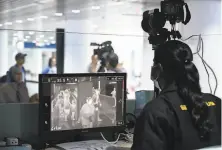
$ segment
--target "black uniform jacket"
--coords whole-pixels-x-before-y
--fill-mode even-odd
[[[178,95],[176,85],[172,84],[167,88],[160,93],[157,98],[146,104],[146,105],[140,115],[137,119],[136,126],[134,132],[134,141],[131,150],[190,150],[199,149],[210,146],[221,145],[221,99],[218,98],[210,94],[204,94],[203,99],[206,103],[210,109],[210,113],[209,118],[214,125],[213,131],[211,133],[209,141],[205,142],[200,141],[197,130],[194,127],[192,123],[191,118],[183,101]]]

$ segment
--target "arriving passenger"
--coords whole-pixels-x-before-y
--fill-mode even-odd
[[[39,103],[39,94],[37,93],[33,95],[30,97],[30,98],[29,102],[32,103],[36,103],[34,104]]]
[[[118,55],[114,53],[112,53],[107,57],[106,64],[105,68],[101,69],[100,61],[98,59],[98,55],[93,55],[91,59],[92,59],[91,63],[88,69],[88,72],[93,73],[101,72],[114,73],[125,73],[126,71],[123,66],[123,64],[120,64],[119,61]],[[104,69],[106,70],[103,70]],[[102,70],[104,71],[101,71]]]
[[[25,58],[27,55],[28,54],[19,53],[15,56],[16,64],[10,68],[7,74],[7,82],[15,82],[13,79],[12,69],[13,71],[16,67],[17,68],[21,71],[22,75],[22,82],[26,82],[26,71],[24,67],[25,59]]]
[[[11,77],[11,81],[14,81],[10,83],[7,83],[3,84],[0,88],[0,103],[29,103],[29,99],[28,90],[25,83],[23,81],[23,74],[22,70],[18,67],[12,67],[10,70]]]
[[[57,72],[56,62],[56,58],[54,57],[53,57],[49,59],[48,67],[43,70],[42,74],[56,74]]]
[[[117,54],[113,53],[112,53],[108,56],[106,64],[107,72],[110,73],[125,73],[126,71],[124,67],[123,69],[123,67],[119,62],[119,58]]]

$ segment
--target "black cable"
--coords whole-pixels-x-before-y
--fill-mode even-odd
[[[210,69],[214,76],[216,84],[214,91],[213,95],[214,94],[215,96],[216,92],[216,91],[218,87],[218,81],[216,75],[214,71],[210,66],[204,59],[203,57],[202,57],[204,53],[204,43],[202,38],[201,35],[193,35],[185,39],[182,39],[182,41],[185,41],[191,39],[193,37],[194,37],[198,36],[199,38],[197,50],[194,54],[193,52],[194,56],[196,53],[201,59],[207,73],[208,77],[208,83],[212,94],[212,89],[210,83],[210,77],[209,73],[207,69],[207,67]],[[202,47],[202,56],[198,53],[201,51],[201,50]]]
[[[211,68],[210,65],[203,59],[202,59],[208,68],[210,69],[214,76],[216,84],[215,87],[214,93],[213,93],[215,96],[216,92],[216,91],[218,87],[218,80],[216,75],[213,69],[212,70],[212,66]],[[203,41],[202,36],[201,39],[202,45],[203,45],[204,42]],[[202,46],[202,50],[204,47]]]
[[[211,95],[212,93],[212,88],[210,82],[210,76],[207,68],[205,64],[205,62],[203,58],[204,51],[203,46],[204,45],[200,45],[204,43],[201,43],[201,38],[202,40],[201,35],[193,35],[183,40],[184,41],[191,39],[193,37],[194,37],[198,36],[199,38],[197,47],[197,51],[194,53],[192,54],[195,55],[196,54],[200,57],[206,72],[208,77],[208,83],[210,90]],[[201,50],[202,47],[202,57],[199,53]]]
[[[201,35],[193,35],[185,39],[182,39],[182,41],[185,41],[191,39],[193,37],[199,36],[198,37]]]
[[[207,74],[208,78],[208,83],[210,90],[211,95],[212,93],[212,88],[210,82],[210,75],[207,68],[204,60],[204,55],[203,57],[204,53],[204,48],[203,41],[201,35],[199,35],[198,45],[198,49],[200,50],[197,50],[197,54],[201,59],[202,62]],[[202,47],[202,57],[199,53],[201,49]]]
[[[198,54],[199,54],[199,53],[201,50],[201,44],[200,39],[200,35],[198,35],[199,38],[197,47],[197,51],[193,53],[193,55]]]
[[[181,39],[182,41],[186,41],[194,37],[199,37],[201,35],[193,35],[185,39]],[[194,55],[199,53],[201,49],[199,47],[199,40],[198,43],[197,51],[192,54]]]
[[[127,130],[129,130],[135,128],[136,120],[136,116],[134,114],[130,113],[126,113],[125,115],[126,123],[126,129],[125,132],[129,133],[126,131]],[[131,116],[131,120],[129,119]],[[134,132],[131,133],[134,134]]]

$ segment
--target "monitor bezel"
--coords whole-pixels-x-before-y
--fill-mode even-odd
[[[126,127],[126,117],[125,119],[126,113],[126,95],[127,97],[126,86],[127,74],[125,73],[82,73],[79,73],[75,74],[39,74],[39,135],[42,141],[45,142],[52,140],[57,140],[67,137],[83,134],[94,132],[109,132],[111,131],[116,132],[123,131]],[[45,104],[43,100],[42,87],[43,86],[42,81],[41,83],[43,77],[91,77],[95,76],[105,76],[109,77],[116,76],[123,76],[124,78],[124,102],[123,107],[124,105],[123,112],[123,116],[124,116],[123,120],[124,122],[122,126],[101,127],[97,128],[81,129],[68,130],[56,131],[45,131],[44,128],[44,123],[45,121],[43,116],[45,115],[44,112],[44,104]]]

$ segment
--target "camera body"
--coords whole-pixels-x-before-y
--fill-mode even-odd
[[[161,1],[161,12],[165,15],[166,19],[166,20],[170,21],[170,25],[171,24],[179,23],[184,21],[184,11],[183,6],[187,4],[182,0],[164,0],[166,1]]]
[[[152,44],[154,49],[160,44],[161,44],[169,40],[178,38],[179,39],[182,37],[178,30],[177,32],[175,28],[176,23],[182,23],[185,25],[190,21],[191,17],[191,15],[187,4],[182,0],[163,0],[165,1],[161,1],[160,6],[161,4],[161,12],[159,9],[149,10],[144,12],[143,15],[143,19],[141,23],[143,30],[149,34],[149,38],[148,39],[150,44]],[[172,30],[170,31],[164,27],[167,21],[169,21],[172,27]],[[185,18],[184,6],[186,10],[186,16]]]
[[[107,57],[110,53],[114,53],[114,50],[112,46],[111,47],[112,42],[110,41],[104,41],[106,42],[101,43],[103,44],[91,43],[91,46],[98,46],[98,48],[96,49],[94,49],[94,55],[97,55],[100,60],[106,59]]]

